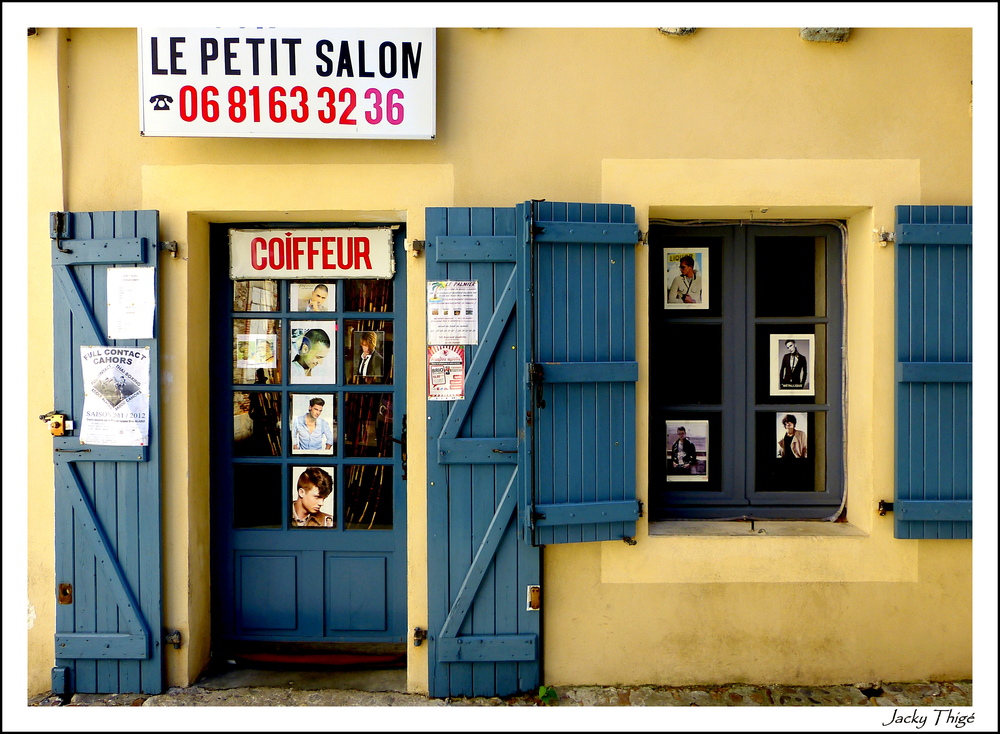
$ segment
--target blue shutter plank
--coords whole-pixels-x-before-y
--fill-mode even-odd
[[[897,538],[956,539],[972,538],[972,334],[971,330],[972,212],[968,206],[899,206],[896,210],[896,486],[894,505],[895,533]]]

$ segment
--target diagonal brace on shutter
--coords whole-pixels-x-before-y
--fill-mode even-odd
[[[128,634],[91,632],[83,633],[55,633],[56,658],[96,658],[100,657],[145,659],[149,657],[149,629],[129,584],[119,563],[93,505],[79,480],[71,463],[56,464],[57,486],[60,491],[72,493],[72,501],[82,537],[88,542],[97,560],[97,567],[102,569],[115,596],[120,619],[128,630]]]
[[[452,638],[456,637],[484,578],[506,528],[513,518],[516,505],[514,488],[517,480],[517,469],[510,478],[485,535],[476,552],[472,563],[453,602],[440,632],[439,638]]]

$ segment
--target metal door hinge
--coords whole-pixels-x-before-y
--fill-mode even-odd
[[[67,212],[50,212],[50,239],[54,240],[56,246],[59,251],[66,254],[71,254],[73,250],[64,249],[61,245],[61,240],[71,239],[72,235],[71,226],[71,220]]]
[[[428,639],[427,632],[426,630],[419,627],[415,627],[413,633],[413,643],[415,647],[419,647],[424,640]]]
[[[172,644],[175,649],[180,649],[182,642],[181,634],[179,630],[175,630],[164,635],[164,642],[167,644]]]
[[[409,240],[404,243],[404,249],[409,252],[410,252],[413,257],[417,257],[425,250],[426,244],[426,240],[414,239],[413,240]]]
[[[165,242],[158,242],[157,244],[158,248],[162,251],[170,252],[173,258],[176,258],[178,255],[178,243],[175,241],[167,241]]]
[[[894,506],[892,502],[888,502],[884,500],[880,500],[878,504],[878,516],[885,516],[887,512],[894,512]]]

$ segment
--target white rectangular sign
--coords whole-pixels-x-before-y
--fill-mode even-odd
[[[441,345],[478,345],[478,281],[427,281],[427,336],[428,344]]]
[[[319,229],[229,230],[231,279],[312,279],[323,280],[345,278],[387,279],[393,277],[392,229],[384,228]]]
[[[434,29],[262,28],[143,28],[138,31],[140,94],[140,131],[144,136],[397,139],[434,139],[436,132],[436,57]]]

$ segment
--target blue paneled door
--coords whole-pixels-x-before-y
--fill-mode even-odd
[[[396,273],[392,279],[234,280],[230,278],[228,230],[321,226],[325,228],[374,226],[349,223],[302,225],[248,223],[212,226],[211,454],[212,458],[211,505],[214,645],[246,650],[258,643],[403,643],[406,638],[406,569],[405,260],[402,228],[391,228]]]
[[[152,269],[152,291],[139,295],[155,301],[155,271],[157,263],[158,211],[121,211],[117,212],[60,212],[51,214],[54,324],[53,356],[54,402],[48,423],[52,430],[55,471],[55,562],[56,626],[52,691],[58,693],[160,693],[163,686],[161,643],[161,566],[158,395],[159,381],[156,312],[151,327],[152,338],[110,338],[109,333],[109,300],[128,308],[109,285],[112,269]],[[92,392],[110,415],[124,403],[136,404],[131,397],[135,392],[111,361],[129,359],[142,354],[149,362],[148,433],[140,445],[113,437],[96,438],[97,428],[88,425],[87,443],[82,442],[85,396]],[[120,356],[108,355],[105,373],[85,384],[81,348],[123,348]],[[104,445],[110,442],[131,443],[127,445]]]
[[[430,695],[502,696],[537,688],[541,679],[542,544],[631,539],[639,509],[635,496],[634,433],[634,250],[639,237],[631,207],[528,202],[509,208],[436,208],[427,210],[426,276],[429,284],[454,281],[475,282],[478,295],[476,339],[460,346],[465,356],[464,395],[459,399],[428,402],[428,548]]]

